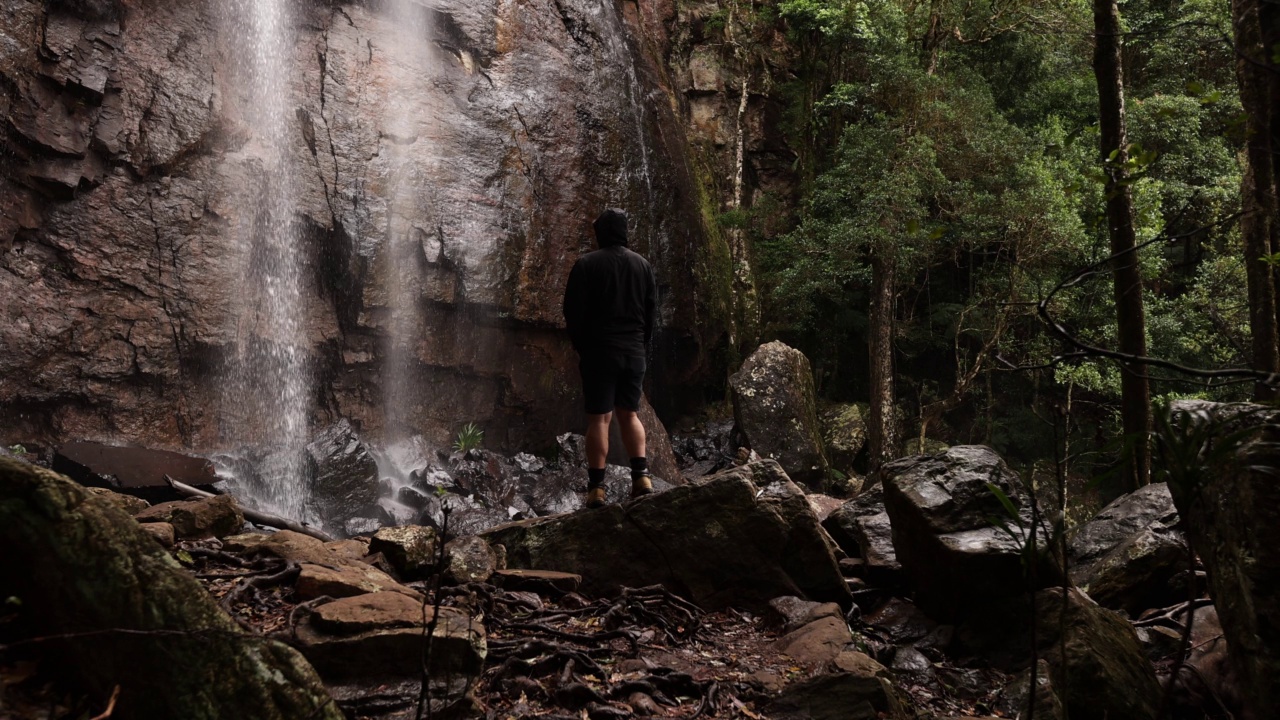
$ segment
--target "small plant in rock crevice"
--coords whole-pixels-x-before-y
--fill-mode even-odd
[[[479,426],[474,423],[468,423],[460,429],[453,444],[453,448],[456,452],[463,453],[475,449],[479,449],[482,444],[484,436],[484,432]]]

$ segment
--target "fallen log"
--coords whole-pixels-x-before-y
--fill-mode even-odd
[[[310,526],[241,506],[245,519],[256,524],[300,533],[327,542],[333,541],[334,538]],[[190,497],[207,498],[216,496],[216,494],[204,491],[176,480],[165,474],[165,481],[176,491]]]

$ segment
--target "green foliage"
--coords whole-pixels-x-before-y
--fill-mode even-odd
[[[453,444],[453,449],[458,452],[463,453],[473,449],[479,449],[482,445],[484,435],[484,431],[474,423],[468,423],[461,428],[458,433]]]

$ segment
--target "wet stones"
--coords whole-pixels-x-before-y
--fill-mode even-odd
[[[383,527],[374,533],[369,544],[369,552],[374,553],[381,553],[403,578],[417,578],[436,564],[437,534],[433,528],[418,526]]]
[[[233,497],[225,495],[196,500],[167,502],[144,509],[134,515],[135,520],[143,524],[156,522],[169,524],[179,539],[196,539],[212,537],[224,537],[239,532],[244,526],[244,516]]]
[[[1029,509],[1021,506],[1017,490],[1018,478],[995,452],[984,446],[957,446],[936,455],[905,458],[886,464],[882,469],[885,501],[895,552],[917,593],[917,603],[932,617],[948,621],[982,610],[991,599],[1021,595],[1028,590],[1023,558],[1024,535],[1031,526]],[[1036,561],[1042,566],[1035,576],[1042,585],[1051,582],[1057,575],[1044,550]],[[1018,511],[1017,517],[1011,517],[992,487],[998,489]],[[1048,539],[1041,536],[1038,547],[1048,549]]]
[[[818,425],[814,387],[809,361],[802,353],[780,342],[773,342],[760,346],[743,364],[740,370],[729,379],[733,394],[734,414],[738,429],[745,436],[748,445],[762,457],[776,459],[795,481],[814,489],[821,489],[828,470],[823,439]]]
[[[378,483],[377,463],[366,445],[359,439],[348,421],[343,419],[320,432],[306,448],[310,493],[309,501],[317,516],[340,525],[347,519],[356,516],[365,508],[376,503]]]
[[[1186,594],[1185,589],[1176,589],[1171,582],[1176,574],[1187,569],[1188,563],[1186,539],[1177,527],[1178,515],[1167,485],[1160,483],[1149,485],[1113,501],[1096,516],[1071,534],[1068,547],[1071,582],[1104,607],[1126,611],[1134,615],[1147,608],[1169,605]]]

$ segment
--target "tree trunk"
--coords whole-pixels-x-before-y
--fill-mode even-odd
[[[895,457],[895,424],[893,377],[893,310],[895,271],[892,259],[885,259],[880,251],[872,256],[872,289],[869,316],[869,365],[870,403],[868,433],[871,472],[877,471],[882,463]]]
[[[1232,18],[1237,57],[1237,72],[1242,104],[1246,114],[1247,150],[1247,166],[1242,183],[1243,214],[1241,221],[1248,291],[1254,369],[1273,373],[1280,372],[1280,347],[1277,343],[1275,276],[1272,266],[1262,258],[1277,252],[1277,201],[1275,184],[1272,127],[1278,113],[1271,104],[1274,84],[1271,72],[1258,64],[1266,61],[1268,55],[1263,44],[1259,0],[1232,0]],[[1254,388],[1257,400],[1275,399],[1276,390],[1259,382]]]
[[[1136,244],[1133,220],[1132,197],[1125,166],[1128,161],[1119,16],[1116,0],[1094,0],[1095,36],[1094,69],[1099,91],[1101,153],[1108,172],[1106,212],[1112,254],[1120,254],[1113,263],[1114,287],[1120,352],[1135,357],[1146,356],[1144,311],[1141,276],[1136,252],[1131,252]],[[1125,483],[1131,490],[1146,484],[1149,478],[1150,454],[1147,439],[1151,423],[1149,383],[1145,375],[1145,364],[1130,361],[1122,367],[1122,421],[1124,435],[1131,449],[1125,460]]]

